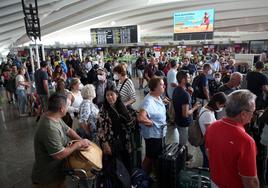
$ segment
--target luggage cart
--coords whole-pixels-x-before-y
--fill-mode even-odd
[[[82,169],[67,169],[65,170],[68,177],[69,175],[74,183],[75,182],[77,184],[77,188],[96,188],[96,176],[92,177],[88,177],[86,171]]]

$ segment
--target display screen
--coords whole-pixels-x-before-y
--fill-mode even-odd
[[[187,33],[206,32],[213,32],[214,28],[214,9],[209,9],[205,10],[202,10],[187,12],[174,13],[174,33]]]
[[[91,29],[91,40],[93,45],[97,45],[114,44],[120,44],[133,43],[137,43],[138,41],[138,29],[137,25],[135,25],[133,26],[114,27],[108,28],[95,28]]]

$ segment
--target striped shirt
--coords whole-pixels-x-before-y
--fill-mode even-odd
[[[119,92],[123,103],[125,103],[132,99],[136,100],[136,95],[134,85],[131,79],[127,78],[127,79],[124,84],[122,88],[121,89],[122,83],[120,83],[118,84],[117,89]]]

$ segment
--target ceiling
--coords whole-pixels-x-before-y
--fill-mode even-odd
[[[268,0],[202,0],[198,1],[194,0],[135,0],[131,1],[127,0],[38,0],[39,16],[41,25],[42,43],[47,44],[54,44],[55,42],[66,43],[90,43],[90,28],[115,26],[134,25],[139,25],[141,37],[164,36],[172,35],[173,29],[173,13],[177,12],[211,8],[215,8],[215,36],[219,38],[230,37],[239,37],[251,34],[261,34],[261,38],[265,37],[268,38]],[[21,0],[0,0],[0,49],[6,49],[11,45],[19,45],[30,41],[26,35],[24,24]],[[30,0],[26,1],[26,3],[33,2]]]

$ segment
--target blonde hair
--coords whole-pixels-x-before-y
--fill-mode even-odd
[[[84,86],[81,91],[81,96],[82,94],[83,99],[87,99],[91,100],[95,98],[96,96],[95,88],[94,85],[90,84],[88,84]]]

